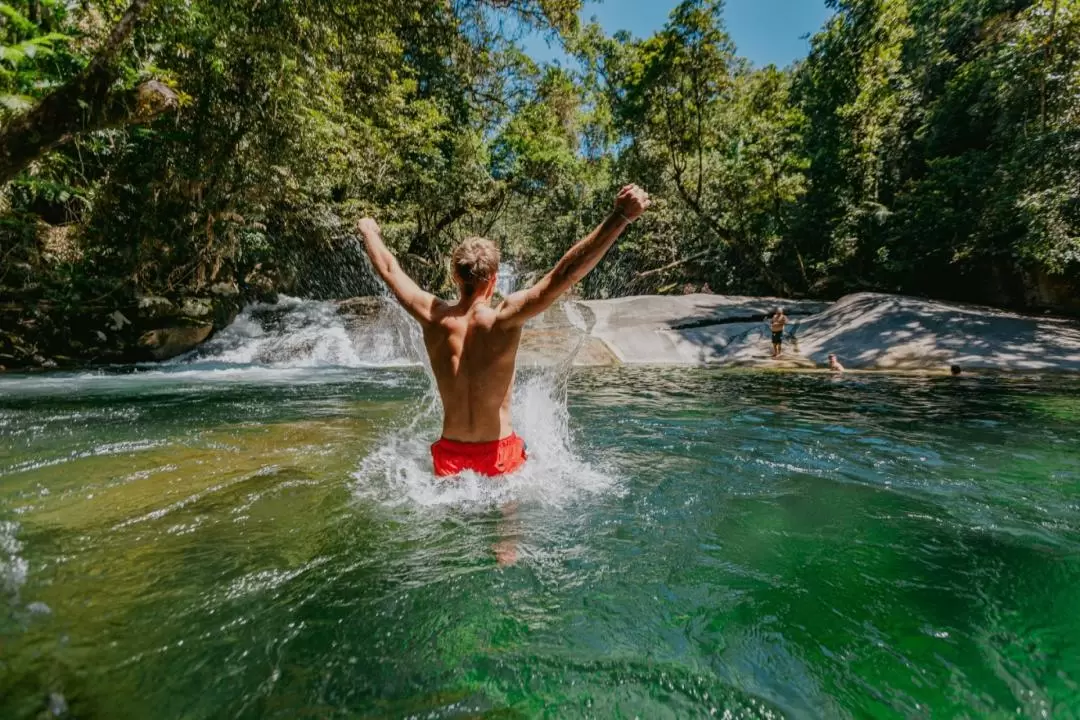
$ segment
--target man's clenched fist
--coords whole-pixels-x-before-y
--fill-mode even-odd
[[[377,236],[380,232],[379,226],[373,218],[365,217],[358,221],[357,226],[357,230],[361,235],[366,236],[372,235]]]
[[[647,192],[636,185],[632,184],[623,187],[619,193],[615,202],[615,210],[630,223],[636,220],[649,206],[651,202]]]

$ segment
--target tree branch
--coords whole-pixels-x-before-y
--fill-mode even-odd
[[[79,74],[41,100],[33,109],[9,123],[0,133],[0,185],[8,182],[35,160],[81,133],[146,122],[178,106],[177,94],[159,81],[149,81],[129,90],[114,90],[115,85],[121,74],[115,62],[116,55],[131,36],[141,15],[152,0],[133,0],[91,63]]]
[[[634,277],[634,281],[639,281],[649,277],[657,275],[697,260],[707,257],[713,253],[715,249],[708,249],[683,259],[675,261],[661,267],[637,273]]]

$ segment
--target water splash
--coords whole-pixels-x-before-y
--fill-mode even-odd
[[[579,342],[559,364],[532,368],[519,372],[512,397],[512,407],[516,430],[528,444],[529,460],[521,471],[497,481],[468,472],[451,482],[436,482],[433,476],[430,444],[440,435],[442,411],[433,376],[428,368],[429,391],[407,419],[386,433],[373,453],[364,459],[354,476],[356,496],[390,506],[455,507],[492,507],[512,501],[534,502],[548,506],[564,506],[582,495],[608,492],[616,487],[617,481],[599,462],[584,462],[577,450],[578,444],[570,427],[567,403],[567,385],[575,356],[583,344]]]

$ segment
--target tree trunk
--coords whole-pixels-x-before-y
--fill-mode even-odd
[[[33,109],[10,122],[0,133],[0,185],[8,182],[35,160],[81,133],[146,122],[178,106],[177,94],[160,82],[148,81],[132,89],[116,90],[114,86],[121,74],[114,59],[120,48],[131,36],[140,16],[152,0],[133,0],[101,49],[85,70],[44,98]]]
[[[780,295],[792,295],[791,289],[778,274],[773,271],[752,248],[748,248],[741,242],[729,236],[718,223],[686,190],[681,181],[681,177],[676,176],[676,187],[683,199],[695,214],[705,222],[711,230],[746,261],[755,267],[772,290]]]

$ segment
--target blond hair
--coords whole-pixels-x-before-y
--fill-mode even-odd
[[[500,251],[491,241],[480,237],[471,237],[464,240],[454,251],[452,255],[452,264],[454,275],[461,281],[465,294],[471,294],[491,280],[497,273],[500,262]]]

